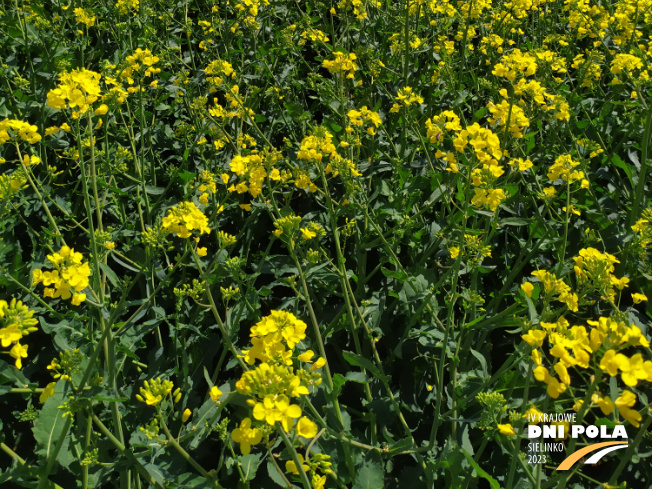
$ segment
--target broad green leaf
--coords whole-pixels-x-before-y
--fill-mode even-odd
[[[62,465],[66,467],[75,460],[74,455],[69,451],[70,435],[69,429],[65,434],[64,430],[67,420],[63,416],[64,410],[58,408],[67,400],[68,394],[65,381],[61,380],[55,384],[54,395],[45,402],[37,419],[36,420],[32,429],[37,446],[35,453],[47,460],[52,454],[59,439],[64,435],[65,438],[56,460]]]
[[[121,284],[119,279],[115,272],[106,264],[100,261],[99,265],[102,270],[106,275],[106,276],[113,286],[117,288],[120,288]]]
[[[353,366],[357,366],[365,369],[377,378],[381,378],[381,374],[377,366],[370,360],[360,355],[358,355],[352,352],[344,351],[343,350],[342,354],[344,358],[349,364]]]
[[[259,467],[262,454],[259,453],[255,454],[242,455],[240,458],[240,461],[242,473],[246,481],[253,480]]]
[[[369,456],[363,463],[362,467],[358,471],[352,489],[380,489],[384,488],[384,472],[382,464],[379,460],[372,460]]]

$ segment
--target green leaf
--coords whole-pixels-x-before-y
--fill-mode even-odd
[[[352,489],[382,489],[384,486],[384,473],[382,465],[379,460],[366,459],[358,472]]]
[[[466,451],[462,449],[462,452],[466,458],[469,463],[480,477],[483,478],[489,482],[491,489],[500,489],[500,485],[494,478],[481,468],[473,458]]]
[[[3,360],[0,360],[0,384],[13,383],[18,387],[25,387],[29,382],[27,378],[23,375],[21,371],[16,368]]]
[[[196,174],[188,171],[183,171],[177,175],[182,181],[185,184],[192,180],[196,177]]]
[[[165,189],[161,187],[156,187],[148,185],[145,185],[145,192],[151,195],[159,195],[163,193]]]
[[[276,466],[269,460],[268,460],[266,465],[268,474],[271,479],[277,484],[282,487],[286,488],[287,486],[284,480]]]
[[[383,378],[377,366],[368,359],[360,355],[358,355],[352,352],[344,351],[343,350],[342,354],[344,358],[349,364],[353,366],[357,366],[365,369],[373,375],[378,378]]]
[[[500,226],[523,226],[528,225],[530,221],[526,219],[520,218],[505,218],[500,221]]]
[[[45,402],[37,419],[36,420],[32,429],[37,445],[36,454],[46,459],[51,456],[60,437],[65,436],[65,439],[59,452],[56,459],[62,466],[66,467],[76,459],[69,450],[70,434],[68,429],[64,434],[64,427],[66,424],[66,419],[62,415],[64,411],[58,408],[67,400],[66,389],[66,382],[61,380],[55,384],[54,395]]]
[[[245,480],[254,480],[256,472],[259,466],[262,454],[250,454],[248,455],[242,455],[240,458],[241,469],[244,476]]]
[[[624,171],[627,176],[629,181],[632,186],[634,186],[631,165],[626,164],[621,158],[614,154],[611,157],[611,162],[617,167]],[[607,160],[606,156],[603,160]],[[607,161],[603,161],[604,164]]]
[[[401,271],[392,271],[384,267],[381,267],[381,272],[387,277],[396,278],[399,282],[403,282],[407,280],[409,276],[405,273]]]
[[[108,279],[115,288],[120,288],[120,281],[118,277],[114,271],[105,263],[100,261],[99,264],[100,267],[105,274]]]

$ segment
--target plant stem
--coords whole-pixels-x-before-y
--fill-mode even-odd
[[[639,214],[639,209],[645,198],[645,190],[646,176],[648,168],[647,160],[649,148],[651,143],[652,131],[652,105],[649,106],[643,135],[641,145],[641,158],[639,175],[631,210],[628,217],[628,228],[631,228],[637,219]]]

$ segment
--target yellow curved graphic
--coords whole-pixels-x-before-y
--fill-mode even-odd
[[[570,469],[574,463],[586,455],[601,448],[614,445],[627,445],[629,442],[621,442],[615,441],[613,442],[604,442],[590,445],[579,450],[575,452],[569,456],[558,466],[557,471],[561,471]]]

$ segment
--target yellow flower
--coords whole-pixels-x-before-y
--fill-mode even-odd
[[[260,421],[264,420],[270,425],[274,425],[277,421],[281,423],[284,429],[288,433],[292,428],[294,423],[293,419],[297,418],[301,416],[301,410],[300,406],[290,404],[288,397],[282,394],[277,396],[269,394],[264,398],[262,403],[256,403],[253,410],[253,415],[256,420]]]
[[[612,413],[614,409],[614,405],[609,396],[601,397],[597,394],[593,394],[592,401],[600,408],[604,415],[608,416]]]
[[[515,430],[514,429],[511,424],[498,424],[497,426],[499,430],[500,433],[503,434],[510,436],[515,436],[516,434]]]
[[[209,393],[210,397],[213,402],[218,402],[221,397],[223,394],[219,389],[217,386],[213,386],[210,391]]]
[[[298,355],[297,359],[300,361],[308,363],[312,363],[311,360],[314,355],[314,353],[312,350],[308,350],[302,354]]]
[[[106,104],[101,104],[94,112],[95,115],[104,115],[108,112],[109,108]]]
[[[235,442],[240,444],[240,449],[242,454],[245,455],[249,454],[251,450],[251,446],[259,443],[262,439],[262,432],[257,428],[251,428],[252,419],[246,418],[241,421],[240,427],[233,430],[231,437]]]
[[[639,427],[642,417],[639,412],[631,408],[636,402],[636,395],[630,391],[626,390],[616,399],[615,404],[618,408],[619,413],[635,427]]]
[[[528,282],[526,282],[521,285],[521,288],[525,294],[528,298],[531,298],[534,287],[532,283]]]
[[[162,380],[159,378],[153,380],[144,382],[144,387],[140,387],[140,394],[135,395],[139,401],[144,402],[148,405],[155,405],[162,401],[164,397],[171,393],[174,386],[172,382],[167,380]],[[181,396],[180,389],[177,389],[173,394],[175,402],[179,400]]]
[[[312,483],[313,489],[323,489],[325,486],[326,480],[326,476],[324,475],[320,475],[316,473],[315,472],[312,476]]]
[[[301,436],[305,438],[313,438],[317,434],[318,428],[316,424],[306,417],[302,417],[297,424],[297,433]]]
[[[207,256],[207,248],[205,247],[198,247],[197,250],[197,255],[201,257]]]
[[[311,368],[311,370],[316,370],[321,368],[326,364],[326,360],[322,357],[319,357],[315,362]]]
[[[639,293],[633,293],[631,294],[634,304],[637,304],[648,300],[647,296],[645,294]]]
[[[526,334],[522,336],[523,340],[527,342],[530,346],[534,346],[541,347],[546,336],[546,332],[542,330],[537,330],[533,329]]]
[[[187,408],[186,408],[183,413],[182,416],[182,422],[186,423],[192,414],[191,410]]]
[[[313,231],[307,228],[300,228],[300,230],[303,236],[303,239],[308,240],[309,240],[317,236],[317,234]]]
[[[290,473],[295,475],[299,475],[299,471],[295,462],[291,460],[286,462],[286,471]],[[304,463],[304,459],[303,455],[299,454],[297,454],[301,465],[305,473],[309,470],[309,466],[305,464]]]
[[[28,345],[21,345],[17,341],[12,348],[9,353],[11,357],[15,359],[15,365],[18,369],[22,369],[22,358],[27,358],[27,353]]]
[[[54,388],[56,384],[56,382],[51,382],[44,388],[39,398],[39,402],[44,403],[50,396],[51,398],[54,394]]]
[[[12,324],[5,328],[0,329],[0,340],[3,347],[7,347],[14,342],[20,340],[22,337],[22,333],[16,324]]]
[[[610,276],[610,281],[613,286],[620,290],[622,290],[626,287],[628,287],[628,282],[629,284],[630,279],[626,277],[623,277],[619,279],[613,276]]]

